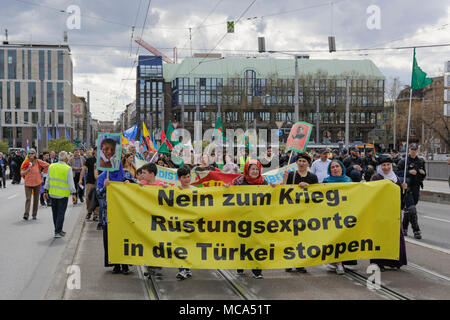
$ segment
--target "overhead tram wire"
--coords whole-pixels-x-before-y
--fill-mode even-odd
[[[127,77],[125,79],[127,79],[130,77],[131,73],[132,72],[137,61],[140,47],[139,44],[136,49],[135,59],[133,59],[133,61],[130,67],[130,70]],[[150,7],[152,0],[149,0],[147,8],[145,17],[142,28],[140,37],[142,40],[142,38],[145,28],[147,20]],[[123,93],[123,85],[125,80],[122,78],[121,83],[121,84],[117,98]]]
[[[210,16],[217,8],[218,6],[223,0],[219,0],[213,8],[198,26],[194,28],[198,30],[206,21]],[[185,41],[185,42],[182,47],[184,47],[188,41]],[[192,34],[189,35],[191,38]],[[196,31],[195,29],[193,35]],[[190,27],[189,29],[191,29]]]
[[[257,0],[253,0],[250,4],[243,12],[239,17],[236,22],[235,25],[237,25],[240,21],[241,20],[243,15],[251,8],[256,1]],[[205,57],[209,55],[212,51],[216,49],[217,47],[227,35],[229,33],[227,32],[226,32],[213,48],[207,53]],[[190,70],[188,74],[190,75],[206,58],[204,58],[191,70]]]

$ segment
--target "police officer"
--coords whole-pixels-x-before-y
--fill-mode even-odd
[[[47,201],[48,196],[52,197],[51,205],[52,209],[54,226],[55,226],[54,235],[55,238],[60,238],[65,236],[65,232],[62,230],[69,197],[73,194],[72,198],[74,199],[76,190],[73,177],[72,168],[67,164],[68,158],[67,154],[64,150],[59,153],[59,162],[51,164],[48,171],[48,178],[45,183],[44,190],[44,197]]]
[[[408,185],[405,202],[405,208],[403,220],[403,232],[406,237],[409,224],[410,222],[414,233],[414,238],[421,239],[421,233],[418,222],[416,206],[419,200],[420,190],[421,186],[423,189],[423,180],[426,178],[425,163],[424,159],[418,157],[418,145],[414,143],[409,146],[409,154],[406,163],[407,167],[406,174],[406,181]],[[405,168],[405,159],[401,159],[398,164],[397,171],[398,176],[403,177]]]

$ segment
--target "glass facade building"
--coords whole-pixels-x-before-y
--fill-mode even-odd
[[[69,54],[70,50],[67,43],[49,44],[29,43],[3,43],[0,47],[0,139],[8,142],[11,147],[24,147],[28,138],[30,145],[37,147],[38,143],[36,139],[37,123],[41,126],[41,140],[46,143],[46,128],[51,125],[52,135],[55,135],[55,123],[63,123],[72,129],[72,62]],[[45,147],[44,143],[41,147]]]

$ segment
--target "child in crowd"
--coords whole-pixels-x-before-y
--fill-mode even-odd
[[[140,186],[147,185],[153,185],[164,186],[166,185],[162,182],[156,180],[157,171],[157,167],[155,163],[148,163],[137,169],[140,170],[139,178],[138,178]]]
[[[191,185],[191,177],[190,172],[191,172],[189,168],[185,166],[183,166],[177,170],[177,175],[180,182],[179,190],[195,188],[197,187]],[[192,277],[192,273],[189,268],[179,268],[179,271],[176,277],[179,280],[183,280]]]
[[[110,138],[105,138],[101,143],[101,152],[99,153],[100,157],[99,162],[99,167],[102,168],[117,168],[118,166],[118,162],[115,155],[116,149],[116,141]]]

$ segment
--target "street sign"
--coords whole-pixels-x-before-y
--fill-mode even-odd
[[[278,129],[280,129],[282,126],[284,122],[285,121],[275,121],[276,124]]]

